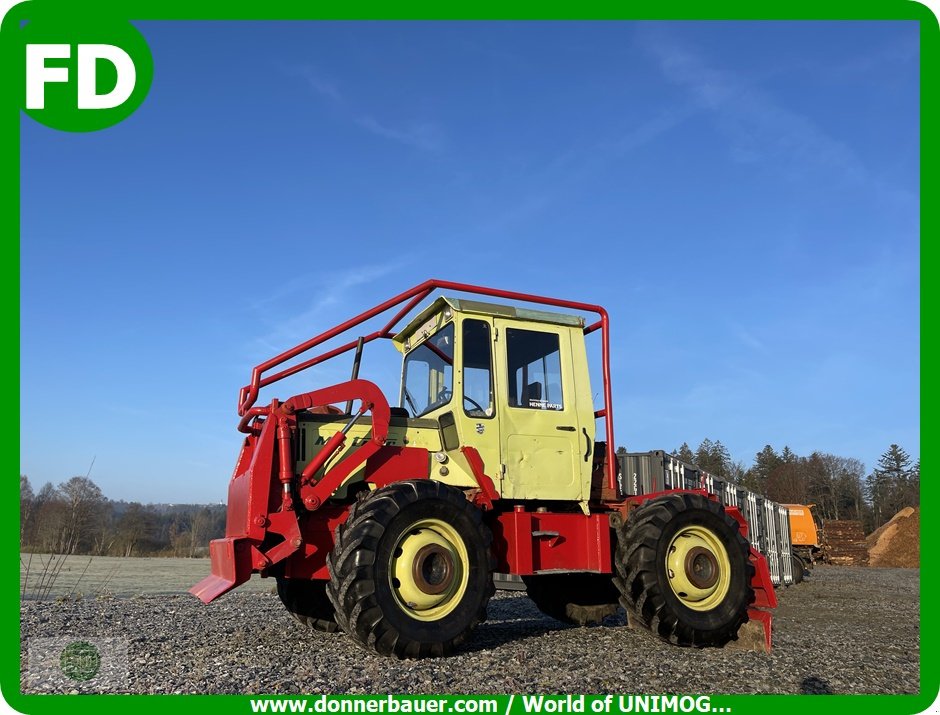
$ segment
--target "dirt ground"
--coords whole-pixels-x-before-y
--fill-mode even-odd
[[[602,626],[583,628],[568,626],[541,614],[525,593],[500,591],[490,603],[487,621],[479,626],[465,648],[450,658],[419,662],[378,657],[363,650],[343,634],[310,633],[290,617],[267,581],[256,580],[206,606],[184,591],[193,581],[208,573],[208,560],[133,559],[87,561],[87,556],[64,569],[56,586],[60,593],[88,567],[79,583],[88,593],[117,567],[109,583],[129,597],[94,597],[24,600],[21,607],[22,687],[29,692],[236,693],[398,692],[421,693],[450,692],[606,692],[801,693],[805,694],[916,693],[920,687],[920,573],[919,569],[817,566],[800,585],[778,590],[779,605],[774,614],[774,648],[769,655],[761,650],[676,648],[652,636],[647,630],[627,628],[623,611],[607,618]],[[51,639],[68,637],[118,644],[125,649],[117,661],[125,674],[107,686],[79,685],[63,677],[44,679],[31,670],[30,659]]]

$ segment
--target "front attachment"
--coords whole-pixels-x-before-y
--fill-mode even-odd
[[[387,401],[377,386],[365,380],[351,381],[295,396],[282,404],[275,399],[269,407],[251,409],[243,416],[239,428],[246,436],[229,488],[225,537],[210,542],[211,574],[189,590],[206,604],[249,580],[253,572],[265,572],[303,547],[304,539],[299,527],[295,494],[307,513],[319,509],[349,475],[383,447],[391,415]],[[305,409],[358,400],[362,406],[343,429],[336,432],[309,462],[301,474],[295,473],[293,437],[296,431],[296,413]],[[347,431],[367,410],[372,412],[372,436],[353,453],[327,469],[320,479],[313,478],[333,455],[342,449]]]
[[[207,604],[227,592],[249,580],[252,572],[250,553],[250,546],[242,539],[231,537],[221,538],[210,542],[211,575],[202,580],[190,589],[191,593]]]

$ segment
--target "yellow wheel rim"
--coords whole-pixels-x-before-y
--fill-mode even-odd
[[[389,575],[392,591],[400,607],[412,617],[424,621],[433,621],[442,618],[453,611],[460,603],[466,591],[469,576],[468,569],[468,552],[463,540],[455,529],[445,522],[435,519],[427,519],[415,523],[400,537],[393,552]]]
[[[730,588],[731,566],[727,552],[717,535],[709,529],[701,526],[689,526],[678,532],[669,544],[666,557],[666,566],[670,587],[682,603],[693,610],[706,611],[715,607],[725,599]]]

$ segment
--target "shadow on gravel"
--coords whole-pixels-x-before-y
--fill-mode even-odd
[[[812,676],[802,679],[800,692],[803,694],[833,694],[833,692],[826,680]]]
[[[538,637],[553,632],[576,628],[546,617],[532,619],[516,620],[509,622],[486,622],[475,629],[471,640],[458,650],[458,654],[482,652],[513,642],[518,642],[521,638]]]

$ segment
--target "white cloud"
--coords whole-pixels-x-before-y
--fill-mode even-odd
[[[411,120],[400,126],[376,117],[373,113],[363,112],[341,91],[339,83],[309,64],[285,69],[290,74],[299,75],[313,93],[328,103],[341,117],[373,135],[424,151],[435,152],[439,151],[445,146],[445,131],[438,123],[423,119]]]
[[[872,173],[849,144],[840,138],[829,134],[807,115],[788,108],[775,96],[759,86],[760,78],[751,77],[744,71],[737,72],[718,68],[659,29],[640,36],[641,43],[658,62],[664,77],[672,83],[687,89],[694,103],[714,118],[716,128],[727,139],[731,160],[748,164],[766,163],[785,173],[790,180],[801,181],[809,174],[823,173],[830,179],[868,188],[879,198],[898,203],[916,203],[917,197],[900,188],[886,184],[882,178]]]
[[[381,122],[369,115],[363,115],[354,120],[357,125],[375,135],[426,151],[436,152],[442,149],[444,145],[444,132],[440,126],[432,122],[415,122],[401,128],[388,125]]]

